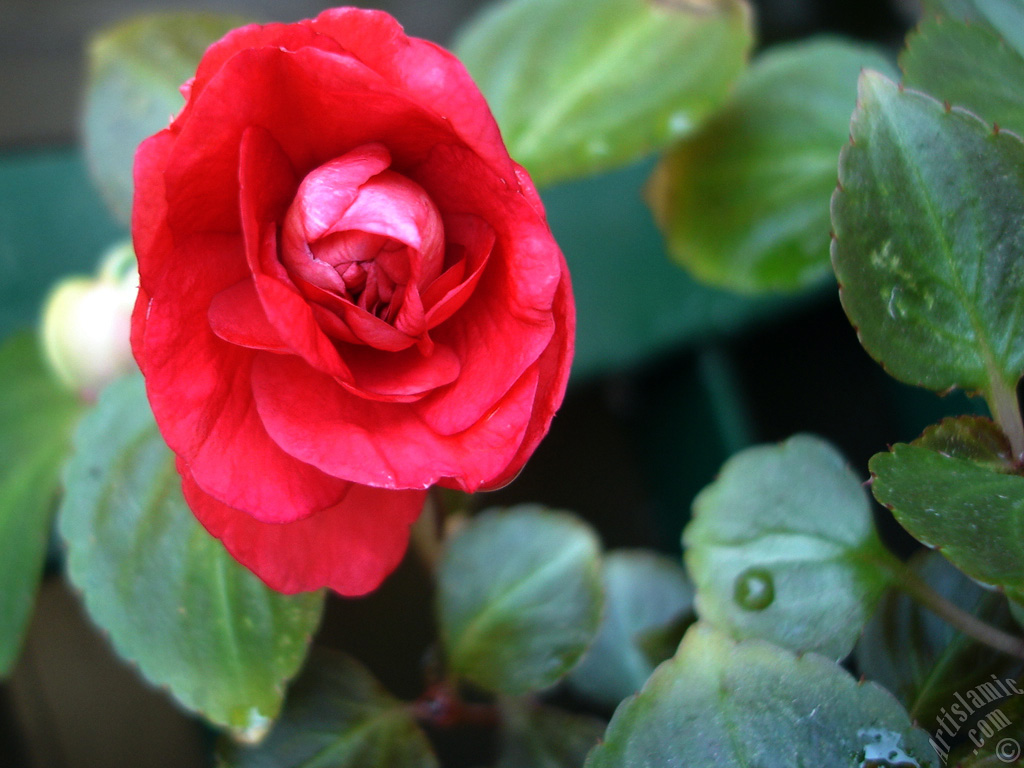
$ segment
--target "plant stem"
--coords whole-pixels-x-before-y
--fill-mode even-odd
[[[445,680],[429,687],[421,697],[408,705],[411,713],[417,720],[425,725],[443,729],[466,725],[487,728],[496,728],[500,723],[500,713],[496,704],[467,702],[462,699],[454,685]]]
[[[963,610],[934,590],[929,584],[910,568],[901,563],[886,564],[896,579],[896,585],[923,606],[934,613],[963,634],[1002,652],[1024,659],[1024,639],[1006,632],[983,621]]]
[[[1008,438],[1016,463],[1024,462],[1024,422],[1022,422],[1018,398],[1014,387],[1005,386],[1003,382],[994,379],[990,395],[986,398],[995,421]]]

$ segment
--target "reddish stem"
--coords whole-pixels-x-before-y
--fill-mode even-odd
[[[495,728],[501,723],[498,707],[493,704],[466,702],[448,682],[439,682],[429,687],[419,699],[409,705],[411,713],[420,723],[440,729],[445,729],[461,726],[475,726],[487,728]]]

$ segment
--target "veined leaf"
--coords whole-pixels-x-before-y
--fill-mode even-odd
[[[74,453],[65,473],[65,495],[59,514],[60,530],[68,550],[68,575],[83,596],[89,615],[109,636],[118,654],[135,663],[150,682],[167,687],[180,703],[232,731],[240,740],[255,741],[263,736],[278,713],[286,682],[297,672],[319,620],[323,598],[322,592],[288,596],[271,591],[259,579],[232,559],[222,545],[202,528],[184,502],[173,455],[161,439],[148,405],[141,376],[131,376],[106,388],[96,408],[84,418],[74,440]]]
[[[745,63],[752,42],[751,15],[745,0],[702,0],[693,3],[668,0],[591,0],[582,6],[577,0],[506,0],[488,8],[464,30],[454,47],[489,101],[512,157],[527,168],[538,186],[624,165],[660,148],[692,130],[723,101]]]

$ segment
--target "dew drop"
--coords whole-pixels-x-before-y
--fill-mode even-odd
[[[864,753],[859,768],[921,768],[921,764],[901,748],[902,737],[899,733],[876,728],[870,728],[857,731],[858,737],[864,740]]]
[[[765,610],[773,601],[775,596],[772,576],[766,569],[753,567],[746,570],[737,577],[734,584],[734,600],[741,607],[747,610],[754,611]]]

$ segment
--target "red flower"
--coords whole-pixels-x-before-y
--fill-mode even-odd
[[[429,42],[408,37],[387,13],[342,8],[293,25],[245,26],[212,46],[185,88],[186,104],[171,126],[142,143],[136,157],[133,232],[142,285],[133,318],[132,341],[159,428],[178,459],[186,499],[200,521],[234,556],[276,590],[294,592],[327,586],[353,596],[374,589],[399,562],[428,487],[434,484],[471,491],[499,487],[515,476],[547,430],[564,393],[573,345],[574,309],[565,262],[547,226],[541,203],[526,173],[510,159],[482,96],[456,58]]]

